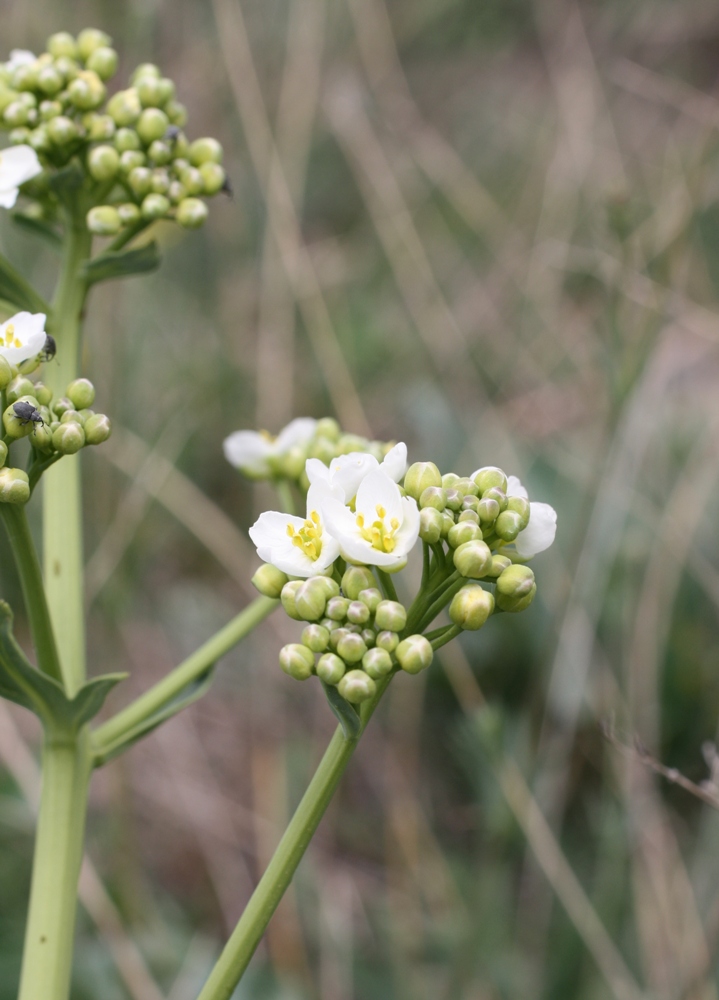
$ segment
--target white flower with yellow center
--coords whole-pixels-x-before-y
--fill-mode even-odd
[[[520,532],[513,544],[518,555],[523,559],[529,559],[550,547],[555,539],[557,524],[557,513],[551,505],[541,502],[530,502],[530,515],[529,522],[526,528]],[[508,476],[507,495],[528,499],[528,493],[517,476]]]
[[[45,326],[46,318],[45,314],[31,314],[27,312],[20,312],[0,326],[0,353],[11,365],[18,365],[24,361],[35,357],[43,350],[46,340]]]
[[[26,65],[31,65],[35,63],[37,57],[30,50],[15,49],[11,51],[9,60],[4,64],[6,69],[11,72],[20,67]]]
[[[306,465],[306,473],[310,483],[324,482],[334,487],[338,486],[343,490],[347,504],[352,504],[362,481],[371,472],[381,468],[396,484],[404,475],[407,468],[407,448],[405,443],[398,443],[386,454],[381,464],[374,456],[368,453],[353,452],[333,458],[328,468],[319,458],[308,459]]]
[[[261,559],[291,576],[308,577],[322,572],[331,566],[340,553],[339,544],[328,532],[323,512],[324,505],[328,498],[341,498],[341,491],[329,488],[324,483],[309,487],[307,498],[307,514],[306,519],[274,511],[263,512],[250,530],[249,534]]]
[[[11,208],[15,205],[18,195],[20,186],[43,171],[34,148],[27,145],[18,145],[0,151],[0,207]]]
[[[409,497],[402,497],[399,487],[380,466],[364,477],[357,490],[354,512],[336,499],[327,499],[322,507],[329,533],[339,542],[341,554],[350,562],[376,566],[391,571],[399,570],[405,565],[408,553],[417,541],[420,521],[418,508],[415,500]]]
[[[314,418],[298,418],[290,422],[275,438],[266,431],[237,431],[227,437],[222,444],[226,460],[251,478],[266,478],[281,473],[281,462],[293,448],[302,448],[310,442],[315,433],[317,422]]]

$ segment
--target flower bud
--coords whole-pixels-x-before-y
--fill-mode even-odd
[[[468,509],[464,509],[458,514],[457,523],[469,522],[467,523],[479,524],[479,516],[474,510]]]
[[[4,467],[0,469],[0,502],[16,504],[24,504],[29,500],[30,496],[29,480],[27,475],[23,470]]]
[[[327,603],[327,594],[320,578],[313,577],[303,581],[295,594],[295,605],[297,612],[304,621],[317,621],[324,616]]]
[[[198,195],[204,193],[204,183],[201,174],[198,169],[189,166],[179,171],[179,177],[189,196]]]
[[[64,115],[60,115],[51,119],[47,124],[47,134],[52,143],[58,146],[63,146],[74,140],[77,136],[78,132],[75,123],[68,117]]]
[[[508,557],[500,555],[493,555],[490,568],[486,573],[485,576],[491,578],[497,578],[508,567],[512,565],[512,561]]]
[[[297,592],[304,582],[303,580],[293,580],[285,584],[281,591],[280,597],[282,605],[286,613],[291,619],[299,621],[304,620],[296,607],[296,596]]]
[[[134,128],[126,127],[117,129],[114,139],[114,144],[116,149],[121,153],[128,151],[140,151],[142,144],[140,138]]]
[[[103,114],[91,113],[82,120],[88,132],[88,139],[91,141],[107,141],[114,138],[116,130],[116,126],[114,121],[111,116]],[[61,114],[61,105],[60,108],[55,114]],[[52,117],[55,115],[51,115],[47,117]]]
[[[4,111],[3,118],[5,124],[13,128],[17,128],[25,126],[30,120],[31,116],[31,109],[19,101],[14,101],[7,105]]]
[[[376,586],[376,581],[372,572],[369,568],[362,566],[349,566],[343,576],[341,584],[343,594],[351,600],[357,600],[361,591],[365,589],[374,589]]]
[[[132,171],[145,165],[146,159],[144,153],[139,150],[126,150],[121,153],[120,160],[120,172],[128,177]]]
[[[454,517],[450,511],[445,510],[441,513],[442,523],[441,531],[443,539],[447,537],[449,532],[455,524]]]
[[[199,199],[190,197],[191,198],[185,198],[177,205],[176,219],[177,223],[184,228],[198,228],[204,223],[208,215],[208,209],[204,202]]]
[[[470,584],[461,588],[451,601],[448,612],[451,621],[465,630],[478,630],[483,626],[493,611],[495,602],[492,594],[484,589],[478,584]]]
[[[64,84],[64,80],[62,75],[55,66],[51,65],[42,68],[37,75],[37,86],[43,93],[51,96],[57,94],[62,88]]]
[[[159,75],[144,74],[136,77],[133,81],[142,105],[146,108],[155,107],[160,107],[164,102],[164,92]]]
[[[453,487],[445,488],[446,503],[446,507],[449,511],[456,512],[462,509],[463,497],[459,490]]]
[[[315,434],[316,438],[324,437],[333,442],[337,441],[341,435],[341,429],[339,423],[334,418],[328,417],[324,417],[319,420],[316,425]]]
[[[133,88],[117,92],[108,102],[106,110],[117,126],[126,127],[136,123],[142,111],[142,107],[136,90]]]
[[[447,539],[450,546],[455,549],[468,542],[482,539],[482,532],[478,525],[468,521],[461,521],[451,527],[447,535]]]
[[[91,381],[86,378],[78,378],[68,385],[66,391],[66,396],[77,410],[91,407],[95,399],[95,389]]]
[[[330,636],[330,631],[319,624],[310,624],[303,629],[301,637],[302,644],[315,653],[322,653],[328,648]]]
[[[0,391],[5,390],[12,380],[13,376],[13,368],[4,356],[0,355]]]
[[[370,609],[360,600],[350,602],[347,613],[347,620],[353,624],[363,625],[370,619]]]
[[[32,134],[30,130],[24,127],[22,128],[14,128],[9,134],[9,140],[12,145],[25,144],[29,144]]]
[[[491,565],[492,554],[489,548],[483,541],[473,540],[460,545],[453,554],[453,561],[456,568],[462,576],[473,579],[481,579],[487,572]]]
[[[7,437],[17,439],[27,436],[33,432],[34,428],[34,422],[30,420],[22,420],[15,412],[13,403],[6,408],[3,414],[3,423]],[[35,409],[37,406],[37,401],[32,396],[24,395],[15,402],[29,402]]]
[[[447,502],[447,497],[446,492],[442,487],[430,486],[425,489],[420,496],[418,503],[420,509],[430,508],[435,509],[440,512],[445,509]]]
[[[391,672],[393,665],[391,655],[385,650],[381,648],[370,649],[363,657],[362,662],[362,666],[365,672],[372,678],[376,680]]]
[[[407,612],[403,605],[398,602],[387,600],[383,600],[378,605],[375,614],[375,625],[378,630],[387,630],[395,632],[400,632],[405,627],[407,619]]]
[[[482,524],[489,524],[495,521],[500,512],[500,504],[493,497],[485,496],[479,502],[477,508],[477,513]]]
[[[151,107],[142,111],[136,126],[137,132],[145,145],[150,145],[154,140],[161,139],[165,134],[169,125],[169,120],[164,112],[157,108]]]
[[[515,496],[510,496],[507,500],[507,510],[517,513],[521,519],[521,524],[520,531],[525,529],[529,523],[530,517],[530,504],[529,500],[523,497]]]
[[[506,568],[497,579],[497,593],[509,598],[520,598],[526,596],[531,590],[535,583],[534,573],[529,566],[514,564]]]
[[[537,589],[536,584],[533,584],[530,590],[524,596],[516,597],[510,597],[498,592],[496,596],[497,605],[502,611],[514,613],[523,611],[531,604],[536,594]]]
[[[435,464],[430,462],[418,462],[410,466],[404,477],[404,488],[407,494],[418,501],[422,494],[428,487],[441,487],[442,483],[441,473]]]
[[[478,496],[479,490],[477,486],[473,480],[467,477],[460,477],[454,487],[459,491],[463,498],[470,496]]]
[[[130,78],[133,85],[135,85],[140,78],[149,77],[153,77],[159,80],[162,74],[158,66],[151,63],[144,63],[137,66]]]
[[[490,499],[495,500],[498,504],[501,512],[507,509],[508,499],[505,493],[497,487],[490,487],[483,495],[482,499]]]
[[[141,219],[141,213],[139,208],[133,202],[128,202],[117,206],[117,211],[120,219],[123,226],[135,225]]]
[[[170,208],[170,201],[163,195],[155,193],[151,193],[144,198],[141,207],[142,216],[146,219],[150,220],[159,218],[167,214]]]
[[[444,523],[443,514],[432,506],[423,508],[420,512],[420,519],[419,536],[422,541],[428,544],[436,544],[442,536]]]
[[[170,100],[165,106],[165,111],[171,123],[181,128],[187,124],[187,112],[185,106],[176,100]]]
[[[515,511],[507,509],[501,513],[497,518],[494,527],[494,531],[499,538],[506,542],[511,542],[515,540],[521,529],[522,521],[522,516]]]
[[[115,74],[118,64],[118,54],[113,48],[103,45],[95,49],[86,61],[86,65],[87,69],[93,71],[102,80],[108,80]]]
[[[189,159],[191,164],[196,167],[208,162],[221,163],[223,154],[222,146],[213,138],[199,138],[190,144],[189,151]]]
[[[95,180],[102,181],[112,180],[116,176],[120,163],[120,158],[118,152],[113,146],[107,145],[101,145],[92,149],[88,157],[88,171]]]
[[[27,378],[22,375],[16,375],[8,385],[6,391],[6,403],[11,404],[19,400],[24,396],[32,396],[34,399],[34,384]]]
[[[74,408],[72,402],[66,397],[60,397],[53,403],[52,409],[58,418],[62,416],[63,413]]]
[[[369,627],[363,628],[360,634],[368,649],[372,649],[376,644],[376,633],[373,628]]]
[[[464,495],[462,500],[461,511],[470,510],[474,512],[478,512],[480,500],[478,496],[469,493]]]
[[[216,163],[212,162],[207,162],[202,164],[199,168],[203,183],[204,193],[209,196],[213,196],[223,189],[226,182],[226,175],[223,167]]]
[[[93,110],[99,106],[104,101],[106,94],[106,88],[98,74],[90,70],[85,70],[79,72],[69,85],[67,89],[68,98],[78,109],[86,111]]]
[[[347,672],[342,678],[338,685],[339,694],[347,701],[354,704],[359,704],[372,698],[376,692],[376,685],[373,679],[366,674],[363,670],[356,669]]]
[[[424,636],[416,634],[408,637],[398,644],[395,654],[400,667],[409,674],[416,674],[427,668],[431,664],[433,657],[433,650],[430,642]]]
[[[4,466],[7,459],[8,453],[8,448],[5,442],[0,440],[0,467]]]
[[[33,448],[40,451],[48,453],[54,450],[53,440],[52,439],[53,433],[48,423],[42,424],[34,424],[34,430],[30,439]]]
[[[270,564],[263,564],[258,569],[252,578],[252,583],[261,595],[271,598],[279,598],[285,585],[288,581],[287,575],[283,572]]]
[[[330,648],[336,653],[340,640],[351,632],[349,629],[339,623],[335,623],[340,626],[330,631]]]
[[[459,483],[460,477],[456,474],[452,472],[442,475],[442,487],[445,489],[452,489],[456,488],[457,481]]]
[[[375,642],[377,647],[385,650],[390,654],[395,651],[399,643],[399,635],[395,632],[387,630],[383,630],[377,634]]]
[[[337,644],[337,654],[348,664],[359,663],[367,651],[367,647],[360,635],[349,631],[340,638]]]
[[[47,51],[56,58],[64,56],[74,59],[78,56],[78,48],[74,38],[69,32],[58,32],[49,37],[46,43]]]
[[[305,645],[293,643],[283,646],[279,655],[280,666],[286,674],[299,680],[306,680],[312,675],[315,662],[313,653]]]
[[[90,57],[98,48],[112,45],[112,38],[103,31],[93,28],[86,28],[81,31],[77,38],[77,48],[80,58],[87,61]]]
[[[173,153],[169,143],[161,139],[157,139],[152,142],[148,150],[148,156],[153,163],[158,166],[165,166],[171,162],[173,158]]]
[[[72,421],[80,424],[84,427],[84,422],[78,410],[73,409],[64,411],[60,418],[60,423],[67,423]]]
[[[56,100],[45,100],[40,103],[39,107],[40,117],[42,121],[46,122],[57,116],[62,114],[63,108],[62,104]]]
[[[121,228],[121,223],[119,215],[116,209],[111,206],[99,206],[91,209],[87,214],[86,219],[87,227],[89,231],[97,235],[104,236],[109,236],[117,234]]]
[[[494,487],[499,488],[502,492],[506,492],[507,486],[507,478],[502,469],[490,466],[482,468],[476,472],[472,478],[478,489],[480,494],[484,495],[485,491]]]
[[[53,445],[56,450],[62,454],[74,454],[80,450],[85,444],[85,434],[83,428],[80,423],[72,421],[61,424],[53,433]]]
[[[152,192],[152,172],[148,167],[138,166],[131,170],[128,176],[128,182],[133,192],[138,198],[143,198]]]
[[[346,670],[346,666],[343,660],[335,654],[331,653],[326,653],[319,658],[316,667],[316,672],[320,679],[329,685],[337,685],[342,678]]]
[[[379,604],[383,598],[380,590],[375,587],[370,587],[359,592],[358,599],[360,601],[368,608],[370,613],[374,614]]]
[[[345,621],[350,602],[346,597],[334,596],[327,602],[326,613],[328,617],[335,621]]]

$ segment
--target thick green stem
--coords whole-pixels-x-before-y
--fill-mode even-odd
[[[24,506],[2,503],[0,507],[0,514],[7,532],[19,576],[39,668],[57,680],[62,681],[61,669],[44,589],[40,564],[30,531]]]
[[[71,698],[86,679],[85,653],[80,455],[66,457],[45,472],[43,498],[43,540],[46,589],[66,691]],[[62,395],[67,384],[78,376],[81,322],[87,286],[82,275],[82,266],[89,256],[92,238],[85,225],[83,216],[78,212],[69,216],[62,269],[53,305],[51,331],[57,342],[57,361],[46,366],[46,381],[56,396]]]
[[[18,1000],[68,1000],[70,985],[78,882],[83,846],[90,761],[87,732],[83,730],[77,737],[46,735],[42,757],[42,790],[34,859],[28,919]]]

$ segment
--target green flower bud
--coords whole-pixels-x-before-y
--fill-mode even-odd
[[[436,544],[442,536],[443,520],[443,515],[436,509],[432,507],[426,507],[420,511],[420,521],[419,536],[424,543],[431,544]]]
[[[362,666],[365,672],[372,678],[376,680],[391,672],[393,665],[391,656],[385,649],[379,648],[369,649],[362,659]]]
[[[139,79],[146,77],[152,77],[159,79],[162,75],[158,66],[151,63],[145,63],[139,65],[133,72],[131,79],[132,84],[135,85]]]
[[[167,104],[170,101],[174,99],[176,91],[175,84],[170,78],[162,77],[160,81],[160,101],[163,106]]]
[[[132,88],[117,93],[109,100],[106,108],[107,112],[112,118],[117,126],[132,126],[137,122],[142,112],[142,107],[136,90]]]
[[[436,465],[430,462],[418,462],[410,466],[405,475],[403,485],[407,494],[418,501],[422,494],[428,487],[442,487],[442,476]]]
[[[111,37],[101,30],[92,28],[88,28],[82,30],[78,36],[77,41],[77,47],[80,58],[87,61],[93,53],[98,49],[105,46],[111,46],[112,42]]]
[[[170,178],[166,169],[162,168],[157,168],[152,171],[151,188],[153,192],[166,195],[169,191],[170,185]]]
[[[7,387],[6,394],[6,402],[11,405],[25,396],[34,397],[34,384],[27,378],[19,374],[13,378]]]
[[[276,599],[280,597],[284,586],[288,583],[288,578],[286,574],[272,565],[265,563],[260,566],[253,576],[251,581],[260,594],[267,597]]]
[[[114,139],[114,144],[117,150],[121,153],[128,151],[137,151],[141,150],[141,141],[139,136],[133,128],[125,127],[117,129]]]
[[[353,632],[349,632],[340,638],[337,645],[337,654],[348,664],[352,664],[360,662],[367,651],[367,648],[361,636]]]
[[[96,109],[104,100],[106,95],[106,88],[97,73],[87,70],[79,72],[69,85],[67,89],[68,98],[78,109],[87,111]]]
[[[72,402],[66,397],[60,397],[55,402],[51,408],[58,418],[61,417],[63,413],[74,408]]]
[[[40,408],[47,408],[53,397],[53,391],[41,382],[34,382],[32,393],[37,400]]]
[[[33,373],[39,367],[40,363],[39,356],[35,356],[25,360],[17,366],[17,372],[21,375],[26,376]],[[34,393],[35,384],[33,382],[31,391],[34,396]]]
[[[14,72],[11,80],[14,89],[21,91],[31,91],[35,89],[37,85],[37,63],[33,64],[28,64],[17,67]]]
[[[196,198],[185,198],[178,204],[176,212],[176,220],[178,224],[184,228],[198,228],[205,222],[208,212],[207,206],[200,200]]]
[[[181,128],[187,124],[187,112],[185,106],[176,100],[169,100],[165,106],[165,111],[171,123]]]
[[[63,107],[59,101],[43,100],[40,104],[39,108],[40,118],[46,122],[57,116],[62,114]]]
[[[525,529],[529,523],[530,517],[530,501],[523,497],[511,496],[507,498],[507,510],[517,513],[521,519],[521,524],[520,531]]]
[[[493,555],[490,568],[486,573],[485,576],[491,578],[497,578],[508,567],[512,565],[512,561],[508,557],[500,555]]]
[[[13,376],[13,368],[4,356],[0,355],[0,391],[5,390],[12,380]]]
[[[9,140],[12,145],[27,144],[30,142],[31,134],[30,129],[24,128],[14,128],[9,134]]]
[[[49,37],[46,44],[47,50],[53,57],[58,58],[65,56],[71,59],[77,58],[78,52],[78,48],[75,40],[71,34],[67,32],[57,32]]]
[[[509,598],[520,598],[526,596],[532,589],[535,583],[534,574],[530,567],[518,564],[512,564],[503,571],[496,581],[497,593]]]
[[[31,421],[23,421],[17,415],[14,410],[14,404],[10,404],[5,410],[3,414],[3,423],[5,428],[6,436],[15,439],[27,436],[33,432],[35,424]],[[37,407],[37,402],[32,396],[26,395],[17,401],[28,402],[34,407]]]
[[[469,510],[478,513],[480,501],[477,495],[470,494],[465,494],[462,501],[461,511]]]
[[[102,236],[109,236],[114,235],[120,231],[121,227],[121,221],[117,210],[111,206],[98,206],[90,210],[87,214],[86,219],[87,227],[92,233]]]
[[[297,590],[295,596],[295,606],[302,619],[308,621],[317,621],[324,616],[327,603],[327,594],[320,578],[314,577],[303,581],[301,586]]]
[[[505,493],[497,487],[490,487],[483,495],[482,499],[490,499],[495,500],[498,504],[501,512],[507,509],[508,499]]]
[[[443,538],[447,538],[449,532],[455,524],[454,518],[450,511],[445,510],[445,511],[441,513],[442,523],[441,532]]]
[[[157,108],[152,107],[144,109],[142,112],[136,126],[139,136],[146,145],[150,145],[154,140],[161,139],[165,134],[169,125],[169,120],[164,112]]]
[[[360,634],[368,649],[373,648],[376,644],[376,635],[375,631],[370,627],[366,627],[368,628],[363,629]]]
[[[61,56],[55,59],[55,65],[64,78],[66,83],[75,78],[80,71],[80,64],[76,59],[69,56]]]
[[[316,437],[323,437],[327,438],[331,441],[336,442],[341,435],[341,429],[339,424],[334,418],[326,417],[321,419],[317,422],[316,431]]]
[[[110,438],[112,427],[110,419],[106,414],[100,413],[93,413],[87,409],[80,412],[80,417],[84,419],[83,426],[87,445],[98,445]],[[84,417],[85,413],[89,415]]]
[[[430,642],[424,636],[416,634],[408,637],[398,644],[395,654],[400,667],[409,674],[416,674],[427,668],[431,664],[433,657],[433,650]]]
[[[200,138],[191,143],[189,150],[189,158],[190,162],[193,166],[198,167],[207,162],[221,163],[223,155],[222,145],[213,138]]]
[[[377,607],[375,614],[375,625],[377,629],[399,632],[405,627],[407,619],[407,612],[403,605],[398,602],[387,600],[383,600]]]
[[[146,162],[146,157],[140,150],[125,150],[120,157],[120,169],[122,173],[129,177],[130,173],[134,170],[143,167]]]
[[[301,638],[302,644],[315,653],[322,653],[328,648],[330,636],[330,631],[319,624],[310,624],[303,629]]]
[[[128,178],[128,182],[133,192],[138,198],[143,198],[152,192],[152,171],[148,168],[140,166],[130,171]]]
[[[40,451],[48,453],[53,451],[54,447],[52,437],[53,433],[48,423],[44,424],[36,424],[32,435],[30,439],[33,448]]]
[[[378,633],[376,637],[376,646],[387,651],[390,654],[395,651],[399,643],[399,635],[395,632],[387,630],[383,630]]]
[[[95,72],[101,80],[107,80],[111,78],[117,70],[118,62],[118,54],[114,49],[108,46],[100,46],[93,51],[86,62],[87,69]]]
[[[280,651],[279,660],[281,668],[286,674],[299,680],[306,680],[313,674],[315,662],[314,655],[305,645],[293,643],[284,646]]]
[[[28,139],[28,144],[39,153],[46,153],[51,149],[51,144],[47,128],[42,124],[32,131]]]
[[[330,631],[330,648],[335,652],[336,652],[341,639],[350,633],[349,629],[337,623],[340,626]]]
[[[370,587],[359,592],[358,599],[360,601],[368,608],[370,613],[374,614],[379,604],[383,599],[381,591],[375,587]]]
[[[489,547],[482,540],[472,540],[464,543],[457,547],[453,555],[453,561],[456,568],[462,576],[474,579],[480,579],[485,576],[491,565],[492,556]]]
[[[29,500],[30,496],[29,480],[27,475],[23,470],[4,467],[0,469],[0,502],[16,504],[24,504]]]
[[[152,142],[148,150],[148,156],[153,163],[159,166],[163,166],[169,164],[173,158],[173,152],[169,144],[165,140],[157,139]]]
[[[316,667],[316,673],[327,685],[337,685],[345,673],[346,669],[344,661],[338,656],[332,653],[326,653],[319,658]]]
[[[376,581],[372,572],[369,568],[362,566],[349,566],[343,576],[341,582],[342,592],[351,600],[357,600],[362,590],[376,588]]]
[[[144,197],[141,207],[142,216],[146,219],[150,220],[160,218],[168,213],[170,206],[169,200],[164,195],[152,193]]]
[[[64,80],[62,75],[55,66],[51,65],[42,68],[37,75],[37,84],[39,89],[45,94],[52,96],[59,92],[63,88]]]
[[[359,600],[350,602],[347,612],[347,618],[352,624],[363,625],[370,619],[370,611],[366,604]]]
[[[477,511],[481,524],[489,524],[495,521],[500,512],[500,506],[496,499],[487,496],[482,498],[478,504]]]
[[[373,679],[368,676],[363,670],[356,669],[347,672],[342,678],[338,685],[338,690],[342,697],[347,701],[354,704],[359,704],[372,698],[376,692],[376,685]]]
[[[335,621],[345,621],[350,602],[346,597],[334,596],[327,603],[326,611],[327,617]]]
[[[514,597],[510,597],[499,592],[497,592],[496,598],[497,606],[504,612],[516,613],[525,610],[532,602],[536,594],[537,588],[534,583],[528,593],[523,596]]]
[[[88,133],[88,140],[93,141],[107,141],[113,139],[116,132],[116,128],[114,120],[108,115],[92,113],[84,117],[83,121]]]
[[[419,498],[418,502],[420,509],[428,508],[432,508],[440,512],[444,510],[447,504],[447,497],[446,492],[442,487],[430,486],[423,490]]]
[[[78,411],[74,409],[64,411],[60,418],[60,423],[76,422],[83,425],[83,420]]]
[[[145,74],[138,77],[133,81],[136,88],[143,107],[148,108],[154,107],[158,108],[165,103],[164,96],[164,90],[159,76]]]
[[[489,466],[478,470],[473,477],[474,482],[482,496],[489,489],[495,487],[506,493],[507,485],[507,478],[504,472],[500,468]]]
[[[6,87],[5,87],[0,80],[0,115],[4,114],[5,109],[15,100],[16,100],[18,96],[17,92]]]
[[[205,194],[212,196],[218,193],[224,187],[226,180],[226,175],[224,169],[218,163],[210,162],[205,162],[198,168],[201,175]]]
[[[167,194],[170,200],[173,205],[177,205],[186,198],[187,194],[186,190],[180,181],[176,180],[171,181]]]
[[[138,206],[131,202],[127,202],[117,206],[117,211],[123,226],[135,225],[141,219],[141,213]]]
[[[461,494],[463,498],[467,496],[478,496],[479,492],[477,485],[475,484],[473,480],[467,477],[462,477],[456,482],[455,487]]]
[[[482,532],[479,526],[470,521],[462,521],[453,525],[448,532],[447,537],[448,542],[452,548],[457,548],[464,544],[474,540],[482,540]]]
[[[442,487],[445,489],[452,489],[456,488],[456,485],[460,478],[456,473],[451,472],[443,475],[442,478]]]
[[[118,152],[113,146],[107,145],[101,145],[92,149],[88,157],[88,170],[90,174],[95,180],[102,181],[112,180],[116,176],[120,163],[120,158]]]
[[[499,514],[494,525],[494,533],[505,542],[510,542],[514,541],[522,528],[522,515],[514,511],[508,509]]]
[[[71,421],[62,423],[53,433],[53,445],[55,449],[62,454],[74,454],[80,450],[85,444],[85,435],[84,430],[79,422]]]
[[[193,167],[187,167],[179,170],[179,177],[189,196],[204,194],[204,183],[200,171]]]
[[[463,497],[459,490],[454,487],[445,488],[446,504],[446,509],[447,509],[453,512],[457,512],[462,509]]]
[[[4,441],[0,441],[0,467],[4,466],[7,459],[8,453],[8,448]]]
[[[19,101],[14,101],[7,105],[4,112],[3,117],[4,122],[9,126],[15,128],[25,126],[31,118],[31,110]]]
[[[479,526],[479,517],[477,513],[470,509],[464,509],[458,514],[457,523],[471,523]]]
[[[305,581],[299,580],[294,581],[290,581],[283,586],[280,597],[282,605],[286,613],[291,619],[299,621],[303,620],[302,616],[298,611],[296,607],[296,593]]]
[[[47,124],[47,133],[52,143],[58,146],[63,146],[75,140],[78,136],[78,131],[76,125],[71,119],[64,115],[60,115],[51,119]]]
[[[493,611],[495,602],[492,594],[484,589],[478,584],[470,584],[465,586],[455,595],[450,604],[448,613],[451,621],[465,630],[478,630],[483,626]]]

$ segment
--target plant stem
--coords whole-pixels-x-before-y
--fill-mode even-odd
[[[398,602],[398,598],[394,583],[390,575],[377,567],[377,575],[380,583],[380,587],[385,597],[389,600]]]
[[[18,1000],[68,1000],[72,961],[78,878],[82,858],[90,762],[86,727],[76,736],[46,734],[42,757],[43,780],[34,858],[29,910]]]
[[[270,614],[279,602],[268,597],[258,597],[234,619],[181,664],[131,704],[98,728],[93,735],[93,744],[96,757],[101,760],[109,748],[115,744],[149,717],[163,708],[193,682],[202,676],[212,665]]]
[[[39,667],[43,671],[57,680],[62,682],[62,674],[43,584],[39,560],[30,531],[24,506],[5,503],[0,505],[0,514],[7,532],[21,584],[23,596]]]
[[[290,515],[295,515],[296,509],[293,495],[289,480],[282,478],[276,478],[273,482],[283,512]]]
[[[65,457],[45,473],[43,494],[44,522],[43,540],[45,577],[48,602],[55,632],[65,688],[69,697],[73,696],[85,680],[85,654],[80,456]],[[86,284],[81,273],[82,264],[89,257],[92,238],[79,211],[69,212],[62,268],[53,304],[51,332],[56,339],[58,362],[47,366],[46,381],[56,396],[62,395],[67,384],[78,376],[81,320],[86,293]]]

